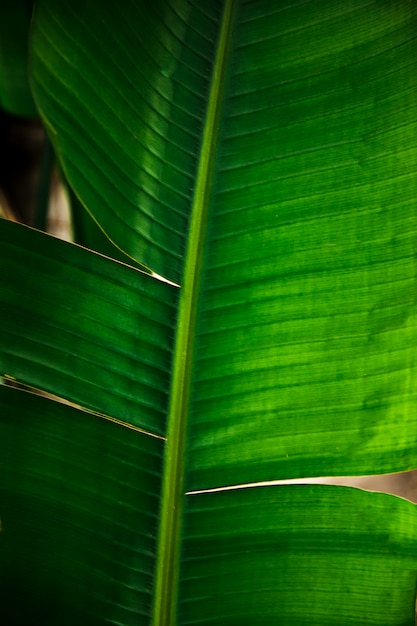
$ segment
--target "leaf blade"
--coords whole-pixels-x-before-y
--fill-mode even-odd
[[[205,108],[204,104],[218,7],[216,2],[205,9],[186,2],[130,4],[128,13],[120,12],[115,5],[107,5],[106,10],[90,1],[81,11],[75,11],[70,2],[38,2],[34,24],[32,66],[35,97],[54,139],[58,132],[56,145],[67,179],[76,189],[78,195],[114,243],[131,256],[157,273],[177,282],[181,278],[182,256],[191,200],[192,181],[198,153],[199,133]],[[111,50],[105,41],[112,41]]]
[[[276,8],[267,2],[240,5],[235,34],[232,66],[224,107],[204,269],[190,413],[189,490],[285,478],[331,475],[355,475],[415,468],[417,460],[413,452],[416,366],[415,355],[415,183],[417,152],[412,147],[415,124],[416,61],[414,52],[416,9],[408,2],[382,13],[359,1],[354,7],[317,4]],[[404,424],[404,435],[397,436],[399,423]]]
[[[1,251],[4,276],[1,292],[1,324],[4,332],[0,373],[9,375],[21,382],[65,398],[86,408],[103,413],[164,436],[165,426],[166,387],[170,363],[171,337],[175,314],[176,289],[134,269],[17,224],[0,221]]]
[[[108,619],[125,623],[147,624],[149,617],[149,601],[152,585],[158,503],[163,447],[162,441],[39,396],[0,386],[0,402],[2,418],[0,425],[2,528],[0,539],[2,546],[2,600],[0,612],[5,622],[24,623],[34,620],[39,623],[51,623],[51,619],[64,625],[88,619],[91,624],[102,624]],[[25,602],[18,601],[24,591]]]
[[[317,485],[290,486],[251,488],[219,493],[201,494],[188,497],[185,528],[180,613],[180,623],[184,626],[194,624],[255,624],[259,626],[273,623],[327,625],[338,623],[342,626],[361,624],[413,624],[414,609],[416,530],[416,509],[411,503],[385,494],[373,494],[352,488]]]

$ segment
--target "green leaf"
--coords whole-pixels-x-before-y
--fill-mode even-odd
[[[136,267],[139,269],[144,269],[140,263],[136,263],[133,258],[127,255],[113,244],[78,198],[70,187],[67,187],[68,199],[69,199],[73,236],[73,241],[82,246],[109,257]]]
[[[226,2],[223,14],[217,2],[204,9],[200,3],[139,3],[122,15],[110,6],[105,21],[115,27],[111,60],[103,46],[105,30],[92,37],[93,22],[105,29],[103,14],[92,1],[75,13],[70,3],[39,3],[34,29],[33,73],[37,99],[56,135],[56,141],[70,179],[83,198],[83,181],[74,178],[68,168],[81,168],[79,158],[90,158],[98,146],[112,156],[113,174],[102,161],[94,160],[94,169],[82,168],[98,192],[104,192],[100,177],[116,175],[127,163],[110,147],[116,141],[128,151],[122,135],[115,137],[125,113],[121,101],[131,108],[131,79],[140,71],[143,93],[132,111],[137,144],[153,150],[147,134],[154,115],[146,108],[155,89],[173,98],[172,117],[159,126],[175,131],[177,108],[191,110],[196,92],[209,95],[200,126],[188,121],[188,130],[197,133],[200,153],[194,152],[195,183],[181,237],[187,238],[174,362],[170,416],[177,442],[189,424],[187,489],[210,488],[227,484],[304,476],[386,472],[415,467],[416,354],[417,340],[414,300],[415,177],[417,153],[414,143],[416,70],[414,50],[416,11],[412,1],[370,10],[368,2],[357,1],[347,8],[341,3],[270,7],[269,3]],[[220,38],[211,59],[212,73],[191,73],[204,25],[206,40]],[[170,167],[189,171],[173,152],[164,154],[167,171],[155,166],[152,171],[161,191],[170,183]],[[155,60],[140,64],[153,27]],[[107,211],[98,197],[92,204],[103,227],[107,221]],[[92,138],[85,131],[93,110],[101,132]],[[129,229],[137,220],[114,200]],[[167,58],[173,59],[169,84],[165,84]],[[131,65],[133,49],[138,52],[135,74]],[[89,150],[74,145],[74,132]],[[138,17],[150,9],[149,22]],[[138,198],[135,210],[146,214]],[[397,437],[398,423],[405,426]],[[176,31],[180,19],[182,38]],[[140,260],[148,264],[147,251]],[[85,63],[87,53],[95,62]],[[139,24],[133,35],[131,23]]]
[[[110,622],[148,624],[151,568],[157,522],[157,494],[163,443],[95,416],[88,419],[79,410],[0,386],[2,419],[0,423],[2,528],[0,539],[2,562],[1,614],[5,622],[28,623],[33,614],[43,617],[43,624],[71,624],[76,619],[93,624]],[[317,486],[300,486],[243,490],[191,496],[187,505],[180,623],[266,623],[281,618],[291,623],[334,624],[335,606],[342,624],[398,624],[395,615],[402,614],[412,623],[413,607],[410,601],[415,589],[416,507],[403,500],[379,494],[373,496],[354,489]],[[327,592],[333,602],[325,607],[316,599]],[[366,622],[357,618],[367,609]],[[26,603],[18,602],[24,589]],[[390,518],[386,520],[386,505],[390,507]],[[220,598],[213,607],[212,594]],[[251,592],[256,579],[256,595]],[[363,593],[371,587],[373,594]]]
[[[28,36],[32,11],[32,3],[27,0],[6,0],[0,10],[0,107],[12,114],[19,116],[33,117],[38,115],[31,93],[28,77]]]
[[[182,284],[177,301],[177,288],[120,264],[19,228],[3,230],[10,264],[2,304],[7,335],[2,366],[5,374],[166,438],[163,469],[154,493],[160,515],[149,611],[138,616],[136,591],[125,604],[130,616],[117,617],[118,601],[110,600],[108,622],[162,626],[193,624],[384,624],[403,626],[413,623],[416,581],[415,506],[398,499],[341,488],[257,486],[214,493],[206,490],[293,477],[389,472],[417,468],[415,275],[416,69],[415,45],[417,12],[414,2],[282,2],[230,0],[209,3],[181,0],[130,3],[123,9],[89,0],[75,10],[70,1],[39,1],[33,31],[33,82],[37,98],[70,184],[111,240],[141,263]],[[85,358],[92,367],[82,369],[81,391],[70,394],[64,382]],[[69,348],[67,326],[76,342],[76,357],[65,366]],[[107,373],[114,355],[118,383],[111,386]],[[34,279],[39,280],[41,309],[35,301]],[[53,577],[58,566],[42,566],[43,575]],[[60,316],[69,295],[73,314]],[[114,582],[117,594],[125,591],[123,582]],[[100,577],[110,570],[101,563]],[[32,324],[29,303],[36,313]]]
[[[61,397],[90,409],[159,434],[165,433],[166,408],[172,338],[175,314],[176,288],[132,268],[28,228],[2,220],[0,224],[0,257],[4,274],[0,290],[1,296],[0,323],[3,333],[0,371],[26,384]]]
[[[0,450],[2,531],[0,535],[1,567],[0,615],[4,624],[26,624],[33,623],[69,625],[74,623],[103,624],[110,618],[115,623],[139,623],[149,615],[157,522],[163,441],[104,419],[46,399],[0,386]]]
[[[338,624],[355,626],[370,625],[413,624],[417,527],[416,507],[407,501],[384,494],[369,494],[357,489],[320,485],[289,486],[254,488],[191,496],[187,504],[185,523],[179,624],[226,625],[310,624],[314,626],[328,626]],[[385,517],[389,508],[390,518]]]
[[[69,3],[39,3],[33,30],[34,47],[32,69],[37,105],[46,115],[49,129],[68,181],[75,187],[83,202],[113,242],[132,257],[159,273],[175,280],[180,277],[185,228],[192,200],[193,178],[197,167],[199,138],[205,112],[205,98],[215,40],[219,7],[217,1],[202,8],[183,0],[172,5],[159,0],[151,3],[130,3],[126,10],[121,11],[114,5],[100,13],[96,2],[88,0],[82,10]]]

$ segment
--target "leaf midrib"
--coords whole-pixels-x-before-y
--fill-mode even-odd
[[[153,626],[174,626],[176,619],[180,543],[183,495],[185,438],[187,426],[193,350],[203,254],[218,138],[219,122],[230,49],[230,43],[234,20],[236,0],[225,0],[213,70],[204,125],[191,212],[190,225],[185,258],[183,287],[180,294],[176,336],[173,361],[168,418],[167,441],[165,451],[159,531],[152,622]]]

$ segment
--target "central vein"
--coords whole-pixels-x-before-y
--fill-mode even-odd
[[[172,375],[171,396],[168,417],[168,428],[165,454],[160,526],[154,599],[153,626],[174,626],[176,619],[176,611],[182,512],[184,493],[184,458],[195,329],[197,307],[204,246],[218,135],[219,122],[236,0],[225,0],[224,9],[210,88],[191,213],[190,228],[184,268],[184,279],[180,297]]]

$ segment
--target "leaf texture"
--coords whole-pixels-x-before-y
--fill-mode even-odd
[[[94,251],[121,262],[143,270],[143,265],[136,262],[115,245],[110,240],[70,187],[67,184],[67,189],[71,210],[71,219],[73,234],[73,241],[78,244],[86,248]]]
[[[2,566],[1,571],[0,613],[2,623],[21,625],[35,623],[69,625],[77,622],[92,624],[115,623],[148,624],[158,515],[158,494],[160,482],[163,442],[138,432],[41,397],[0,386],[1,419],[0,424],[1,475],[0,494],[2,530],[0,537]]]
[[[193,178],[197,163],[200,130],[205,111],[205,97],[209,81],[219,2],[205,4],[182,1],[129,3],[124,11],[111,2],[103,11],[94,0],[88,0],[81,11],[69,2],[39,3],[39,19],[34,20],[32,70],[37,105],[44,113],[66,176],[112,241],[133,258],[165,277],[178,281],[181,274],[181,259],[185,244],[184,239],[192,197]]]
[[[210,179],[206,191],[208,206],[200,228],[208,232],[198,245],[201,262],[186,265],[181,281],[198,325],[187,349],[191,373],[185,384],[185,415],[188,428],[186,488],[191,490],[244,482],[317,475],[364,474],[414,468],[416,351],[414,242],[415,238],[416,108],[416,9],[413,2],[375,4],[359,0],[349,4],[315,2],[274,6],[269,2],[236,2],[235,20],[229,36],[224,83],[218,94],[218,133],[211,143]],[[208,62],[197,75],[186,73],[189,91],[181,81],[171,88],[165,81],[162,62],[132,65],[123,57],[133,49],[121,43],[122,33],[143,54],[151,24],[159,34],[173,31],[177,18],[166,21],[175,5],[157,3],[134,41],[127,37],[128,22],[142,23],[135,11],[145,11],[146,3],[115,19],[114,59],[127,70],[115,84],[98,72],[87,89],[84,85],[90,71],[83,58],[88,49],[101,67],[107,67],[100,38],[87,37],[95,6],[88,4],[82,14],[60,2],[60,8],[39,4],[34,30],[34,83],[39,105],[57,136],[56,142],[70,179],[89,207],[83,184],[72,178],[67,168],[78,168],[85,151],[69,144],[77,132],[85,135],[77,120],[90,121],[84,109],[90,103],[102,128],[88,142],[90,159],[96,143],[116,142],[132,155],[137,152],[117,134],[120,123],[107,115],[119,115],[120,100],[133,94],[125,76],[137,76],[143,86],[135,118],[137,137],[151,149],[145,112],[151,87],[170,95],[181,110],[195,108],[194,95],[210,93],[212,44],[192,41]],[[174,10],[184,27],[181,52],[189,67],[197,58],[186,42],[202,33],[194,20],[209,10],[200,3],[177,3]],[[196,133],[193,172],[198,172],[207,149],[197,156],[211,123],[201,108],[200,124],[182,118],[190,133]],[[186,239],[188,217],[193,223],[201,208],[197,187],[183,211],[181,250]],[[94,169],[82,168],[103,195],[106,189],[101,177],[110,173],[103,161],[94,159]],[[213,2],[213,15],[200,22],[212,42],[221,8]],[[104,228],[108,217],[100,199],[91,201]],[[162,190],[171,180],[167,170],[153,170]],[[177,153],[163,153],[167,169],[179,165]],[[109,149],[118,167],[127,172],[125,157]],[[56,23],[61,11],[65,12],[66,36]],[[80,84],[76,91],[70,79],[76,63]],[[129,225],[137,222],[126,207],[120,213]],[[76,41],[71,41],[71,20],[76,22]],[[68,70],[64,78],[56,76],[63,62]],[[178,376],[172,391],[184,384],[184,376]],[[135,202],[137,212],[145,213],[140,201]],[[199,281],[191,297],[187,288]],[[113,208],[122,205],[108,195]],[[150,265],[146,252],[139,260]],[[111,97],[116,83],[120,95]],[[54,95],[47,85],[54,80]],[[177,248],[173,236],[169,249]],[[163,213],[167,225],[171,214]]]
[[[287,4],[241,2],[237,13],[227,88],[225,92],[200,299],[190,408],[189,489],[301,476],[359,474],[415,468],[416,354],[415,260],[417,152],[415,148],[417,58],[415,54],[417,13],[413,2],[369,6],[369,2]]]
[[[0,230],[3,277],[0,292],[0,321],[3,332],[0,366],[2,375],[8,375],[23,383],[59,396],[93,410],[161,435],[165,433],[167,393],[163,386],[168,384],[177,289],[129,267],[17,224],[1,221]]]
[[[265,626],[271,624],[329,626],[337,623],[346,626],[413,624],[417,519],[415,506],[404,500],[383,494],[369,494],[357,489],[320,485],[287,486],[254,488],[191,496],[188,502],[184,536],[183,571],[179,624],[185,625],[241,625]],[[390,510],[390,518],[386,517],[387,506]]]
[[[33,81],[37,102],[46,120],[70,184],[112,240],[137,261],[182,284],[178,299],[176,288],[123,265],[15,226],[2,226],[4,258],[9,260],[1,309],[5,331],[4,373],[166,438],[162,475],[150,486],[162,520],[144,597],[135,587],[118,623],[160,626],[194,624],[381,624],[404,626],[413,623],[416,580],[416,509],[404,500],[347,489],[312,486],[256,487],[211,494],[207,489],[294,477],[390,472],[416,468],[416,327],[415,319],[416,63],[417,10],[414,1],[282,2],[231,0],[209,3],[185,0],[129,3],[124,10],[90,0],[75,10],[72,3],[39,1],[33,29]],[[27,466],[15,482],[25,481],[32,470]],[[93,512],[95,483],[91,482],[90,507]],[[82,413],[86,425],[100,418]],[[58,567],[41,566],[45,575]],[[81,547],[83,568],[89,560]]]

